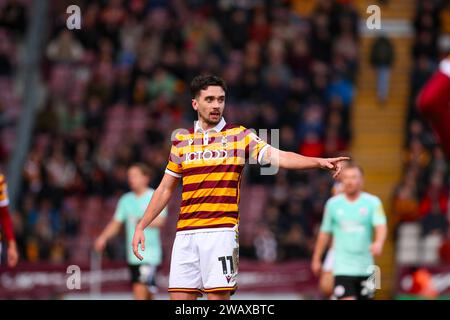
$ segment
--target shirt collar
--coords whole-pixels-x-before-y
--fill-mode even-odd
[[[225,127],[226,123],[225,119],[222,117],[219,123],[214,127],[205,131],[205,132],[216,131],[214,132],[219,132]],[[194,132],[204,132],[199,123],[199,121],[195,121],[194,128]]]

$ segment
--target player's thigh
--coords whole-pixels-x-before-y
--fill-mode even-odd
[[[151,296],[151,292],[156,292],[156,271],[157,267],[149,264],[141,264],[137,265],[128,265],[131,273],[131,279],[133,291],[134,298],[140,300],[147,299]]]
[[[201,295],[201,290],[203,286],[200,268],[200,259],[193,240],[193,234],[182,234],[180,235],[176,235],[172,250],[169,280],[169,287],[168,291],[172,293],[179,292],[182,294],[190,294]]]
[[[149,292],[148,288],[145,284],[141,283],[133,283],[132,287],[133,289],[133,295],[135,300],[145,300],[149,299]]]
[[[210,300],[230,300],[231,292],[232,291],[226,291],[224,292],[212,293],[212,292],[207,294],[207,299]]]
[[[142,263],[142,264],[133,265],[129,265],[129,267],[131,274],[131,280],[132,284],[139,283],[149,287],[155,287],[156,285],[156,272],[157,268],[155,265],[151,265],[146,263]]]
[[[334,276],[332,272],[327,271],[323,271],[320,276],[319,282],[319,286],[321,291],[324,295],[328,297],[332,295],[333,294],[334,284]]]
[[[325,260],[323,264],[322,272],[320,276],[319,283],[320,290],[321,290],[323,294],[327,296],[331,296],[333,294],[334,284],[333,266],[334,264],[334,252],[333,248],[330,248],[327,252]]]
[[[334,278],[334,288],[333,293],[337,300],[351,300],[356,299],[358,295],[357,285],[357,278],[355,282],[355,277],[349,276],[342,276],[336,275]]]
[[[199,295],[195,293],[181,292],[170,292],[170,300],[195,300],[197,299]]]
[[[233,231],[223,231],[219,232],[202,233],[197,239],[197,243],[200,254],[200,260],[202,279],[205,293],[233,293],[237,285],[237,280],[239,256],[239,251],[237,233]]]

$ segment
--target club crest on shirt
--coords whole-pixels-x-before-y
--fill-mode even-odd
[[[222,147],[225,147],[223,148],[227,147],[228,141],[225,135],[224,137],[223,135],[222,139],[221,144],[222,142]]]
[[[359,209],[359,214],[362,216],[366,216],[368,213],[368,209],[364,207],[363,207]]]

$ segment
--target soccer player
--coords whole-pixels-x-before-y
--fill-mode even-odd
[[[105,228],[95,242],[95,248],[99,253],[105,249],[107,241],[119,233],[123,224],[125,224],[126,230],[126,238],[127,260],[131,274],[133,294],[136,300],[141,300],[152,299],[154,291],[156,288],[155,278],[157,266],[162,262],[162,249],[160,239],[160,228],[164,225],[167,214],[167,209],[162,207],[162,214],[150,224],[149,228],[145,230],[145,234],[146,240],[145,244],[149,249],[143,255],[143,259],[137,259],[132,252],[132,240],[135,227],[142,217],[147,206],[154,194],[154,189],[150,188],[149,184],[151,177],[151,170],[144,164],[138,163],[131,166],[128,170],[128,183],[131,191],[123,195],[119,201],[113,218]]]
[[[363,191],[363,173],[361,168],[354,164],[349,164],[342,169],[341,177],[343,189],[343,193],[330,198],[326,203],[324,216],[312,260],[312,270],[317,275],[321,269],[321,258],[332,236],[333,238],[334,260],[333,272],[335,281],[333,294],[336,298],[344,300],[367,299],[373,298],[375,288],[372,282],[374,265],[373,257],[381,254],[387,232],[385,215],[382,204],[379,198]]]
[[[441,61],[439,68],[422,89],[417,100],[418,107],[422,114],[430,123],[441,144],[448,161],[450,161],[450,57],[449,57]]]
[[[0,223],[2,227],[3,233],[6,239],[7,245],[7,265],[10,267],[14,267],[17,265],[19,256],[11,219],[9,212],[9,202],[7,190],[7,184],[4,175],[0,173]]]
[[[163,178],[146,210],[145,215],[136,228],[133,243],[133,251],[138,258],[142,258],[139,250],[145,250],[145,241],[144,230],[156,218],[172,196],[177,184],[182,180],[182,199],[176,235],[172,251],[169,282],[170,299],[194,299],[206,292],[208,299],[229,299],[231,294],[236,290],[238,267],[238,206],[240,198],[240,183],[244,166],[247,160],[289,169],[323,168],[333,171],[336,177],[340,171],[340,162],[349,158],[344,157],[327,159],[306,157],[295,153],[281,151],[269,145],[248,129],[239,125],[228,124],[223,117],[227,87],[224,81],[219,77],[210,75],[202,75],[194,78],[191,83],[192,106],[198,115],[198,120],[190,130],[179,131],[172,140],[172,146],[166,170]]]

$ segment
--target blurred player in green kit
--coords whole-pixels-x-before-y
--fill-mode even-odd
[[[363,172],[359,166],[350,163],[342,169],[341,178],[343,192],[331,198],[327,201],[320,231],[312,259],[312,269],[315,274],[319,274],[322,268],[321,258],[331,239],[333,236],[334,259],[333,272],[335,279],[333,295],[338,299],[347,300],[364,300],[373,298],[376,286],[372,283],[375,269],[374,264],[374,256],[381,255],[387,232],[386,219],[381,200],[375,196],[363,191]]]
[[[127,261],[130,269],[134,299],[139,300],[152,299],[154,289],[156,289],[155,278],[157,266],[162,262],[162,250],[160,238],[160,228],[164,225],[167,214],[167,208],[163,209],[162,213],[152,223],[149,227],[145,229],[145,246],[146,250],[142,253],[143,258],[142,262],[134,256],[132,249],[132,239],[136,225],[142,217],[154,193],[154,189],[149,187],[151,172],[146,165],[137,163],[131,166],[128,170],[128,183],[131,191],[123,195],[119,201],[113,218],[108,224],[95,242],[95,247],[96,251],[101,252],[105,249],[107,241],[119,233],[123,224],[125,224],[126,232],[126,239]]]

